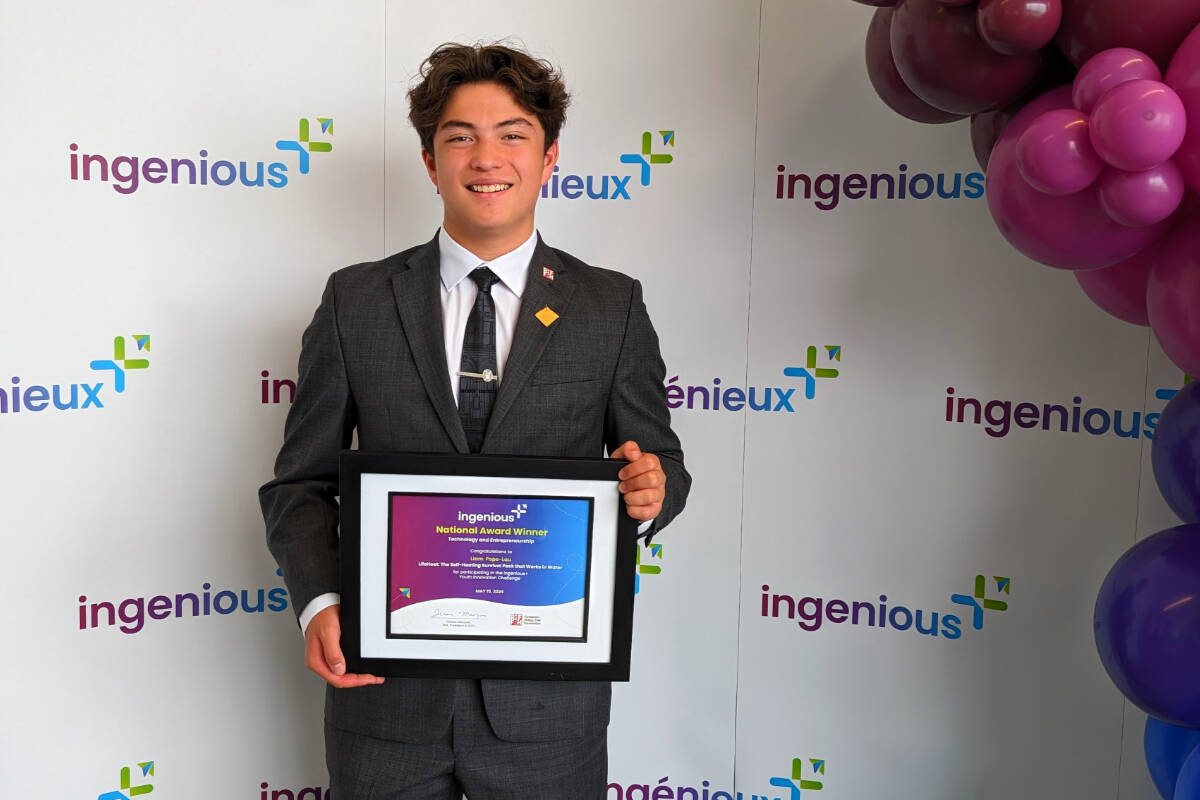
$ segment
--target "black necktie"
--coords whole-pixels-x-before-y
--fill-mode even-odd
[[[472,271],[469,276],[476,284],[479,290],[465,328],[460,366],[458,408],[471,452],[479,452],[497,392],[498,377],[495,306],[490,292],[492,287],[500,278],[484,265]]]

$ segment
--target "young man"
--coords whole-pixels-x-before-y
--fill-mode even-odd
[[[610,688],[607,683],[381,678],[346,673],[340,646],[337,507],[338,456],[356,429],[362,450],[576,456],[625,458],[620,489],[642,532],[663,528],[681,510],[690,485],[678,439],[670,428],[663,384],[665,370],[637,281],[592,266],[544,244],[534,229],[534,211],[541,187],[553,171],[569,95],[551,66],[505,46],[442,45],[424,62],[421,81],[410,93],[410,118],[421,139],[421,156],[444,204],[444,225],[432,241],[377,262],[355,265],[333,274],[303,339],[298,385],[273,479],[260,490],[269,546],[280,565],[304,630],[307,666],[328,682],[325,711],[326,749],[332,792],[339,800],[429,798],[580,800],[605,796]]]

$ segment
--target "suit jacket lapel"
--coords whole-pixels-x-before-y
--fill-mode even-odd
[[[487,438],[503,421],[532,372],[556,328],[555,323],[546,324],[538,318],[538,312],[547,307],[560,316],[564,315],[575,285],[574,278],[555,252],[544,243],[540,236],[528,269],[528,277],[509,355],[502,371],[502,377],[481,450],[487,452]],[[552,270],[553,278],[544,277],[544,267]]]
[[[407,268],[392,277],[393,292],[407,341],[424,387],[447,433],[459,452],[470,452],[449,381],[443,331],[442,311],[438,285],[440,280],[439,252],[436,238],[417,251],[408,259]]]

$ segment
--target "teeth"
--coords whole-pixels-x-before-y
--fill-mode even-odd
[[[477,193],[491,193],[501,191],[510,188],[512,184],[500,183],[502,184],[480,185],[473,185],[469,186],[470,190]]]

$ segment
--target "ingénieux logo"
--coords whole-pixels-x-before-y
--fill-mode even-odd
[[[799,758],[793,758],[792,762],[791,773],[789,777],[770,777],[770,786],[788,789],[789,795],[781,800],[800,800],[803,790],[818,791],[824,788],[824,780],[816,780],[817,776],[824,777],[825,773],[825,760],[812,758],[806,760]],[[810,772],[810,777],[804,777]]]
[[[620,200],[631,200],[631,191],[637,192],[629,185],[636,176],[638,187],[647,188],[651,186],[653,167],[674,163],[674,154],[663,152],[663,148],[675,148],[676,130],[658,130],[657,135],[652,131],[642,131],[640,148],[635,152],[619,154],[617,162],[625,166],[618,169],[616,174],[578,174],[565,172],[560,164],[556,165],[550,178],[542,187],[541,198],[549,200],[563,199]],[[629,167],[635,168],[635,173],[629,173]]]
[[[110,183],[118,194],[130,195],[146,184],[163,184],[198,186],[232,186],[282,188],[289,184],[289,167],[294,167],[298,174],[305,175],[311,171],[310,156],[314,153],[332,152],[333,119],[327,117],[299,118],[296,137],[278,139],[274,145],[276,151],[284,154],[284,159],[267,162],[263,160],[211,158],[208,149],[200,148],[197,157],[183,157],[119,155],[113,156],[81,152],[78,143],[69,144],[69,178],[74,181]],[[293,152],[297,161],[289,164]]]
[[[0,389],[0,415],[30,412],[104,409],[107,398],[102,391],[106,385],[105,381],[62,384],[22,384],[22,376],[13,376],[8,390]],[[116,336],[112,342],[111,356],[90,361],[90,369],[111,378],[112,390],[119,395],[126,391],[128,371],[149,369],[150,334],[134,334],[129,336]]]
[[[634,587],[635,594],[640,593],[640,579],[642,575],[656,575],[661,574],[662,568],[660,564],[648,563],[650,560],[661,561],[663,552],[663,545],[655,543],[651,543],[636,548],[636,567]]]
[[[138,762],[136,768],[126,767],[121,768],[119,778],[120,788],[99,794],[96,800],[128,800],[148,794],[153,791],[153,784],[145,778],[155,776],[155,761]]]
[[[816,398],[818,381],[836,379],[840,374],[840,369],[831,365],[842,362],[843,349],[840,344],[806,347],[803,366],[785,366],[781,372],[785,377],[803,380],[799,386],[753,386],[745,387],[726,385],[719,377],[711,379],[711,384],[680,385],[678,375],[668,379],[665,390],[667,405],[672,409],[705,410],[739,412],[743,411],[793,413],[797,411],[797,392],[802,390],[804,401]]]

